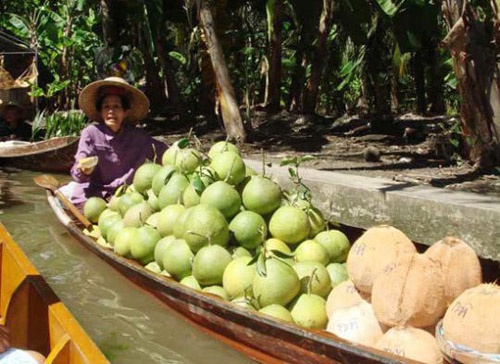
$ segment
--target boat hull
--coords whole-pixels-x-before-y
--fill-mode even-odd
[[[74,161],[74,156],[77,150],[79,137],[61,137],[44,141],[32,143],[15,144],[0,147],[0,166],[6,166],[37,171],[65,173],[69,171]]]
[[[48,201],[59,220],[77,240],[110,264],[141,288],[153,294],[188,320],[240,351],[262,363],[293,363],[300,364],[341,363],[345,364],[400,363],[418,364],[416,361],[407,360],[360,345],[354,344],[321,330],[307,330],[291,324],[275,320],[257,312],[246,310],[212,295],[199,292],[184,286],[169,278],[149,271],[133,260],[118,256],[113,251],[98,244],[91,238],[83,233],[78,225],[61,206],[56,197],[48,193]]]
[[[9,342],[12,347],[34,350],[46,356],[46,363],[74,364],[81,363],[110,363],[101,352],[32,264],[6,230],[0,222],[0,325],[6,325],[9,330]]]

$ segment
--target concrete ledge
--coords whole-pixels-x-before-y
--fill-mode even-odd
[[[500,261],[500,199],[472,193],[450,191],[438,188],[400,183],[389,180],[344,174],[336,172],[320,171],[300,167],[299,173],[305,184],[312,190],[314,203],[330,219],[348,225],[366,229],[374,225],[385,223],[396,227],[401,230],[413,240],[419,243],[430,245],[446,236],[453,235],[465,241],[483,258]],[[286,188],[291,187],[287,167],[272,166],[266,168],[266,173]],[[248,165],[261,173],[263,163],[253,160],[245,160]]]

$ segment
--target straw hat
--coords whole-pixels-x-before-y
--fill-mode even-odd
[[[96,102],[100,96],[111,94],[125,96],[129,99],[130,108],[124,121],[130,123],[134,124],[145,118],[149,111],[149,101],[146,95],[141,91],[126,82],[123,78],[117,77],[108,77],[103,80],[99,80],[91,83],[82,90],[79,96],[79,106],[86,116],[95,121],[102,121],[101,113],[96,108]]]

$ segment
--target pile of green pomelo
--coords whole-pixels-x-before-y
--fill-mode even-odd
[[[500,288],[495,284],[482,285],[481,265],[473,250],[459,239],[448,237],[436,243],[423,254],[419,254],[410,239],[398,229],[386,225],[370,228],[352,245],[340,230],[330,229],[320,210],[314,207],[306,187],[298,183],[288,192],[267,176],[259,174],[246,166],[237,147],[229,142],[219,142],[213,145],[206,155],[191,146],[186,138],[171,145],[162,157],[162,164],[147,162],[136,170],[132,185],[121,189],[107,202],[99,198],[90,198],[84,206],[85,216],[95,224],[91,234],[102,245],[114,250],[116,254],[136,260],[153,272],[173,278],[184,285],[219,297],[234,304],[310,329],[323,329],[347,340],[427,363],[443,363],[443,345],[453,342],[483,353],[489,353],[499,349],[496,338],[500,337],[500,315],[488,307],[500,307]],[[456,301],[463,305],[463,294],[474,301],[475,307],[468,312],[469,318],[474,313],[481,322],[476,333],[471,331],[469,321],[457,319]],[[438,322],[444,334],[439,341],[433,336]]]

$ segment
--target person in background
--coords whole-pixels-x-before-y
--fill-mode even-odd
[[[24,120],[23,113],[23,109],[17,104],[13,102],[9,102],[5,104],[0,104],[0,141],[13,140],[17,140],[30,141],[32,134],[32,127]]]
[[[108,199],[120,185],[131,184],[135,170],[147,160],[153,161],[160,160],[167,147],[164,143],[154,139],[143,130],[134,126],[137,122],[145,118],[149,110],[149,100],[145,94],[119,77],[109,77],[103,80],[96,81],[86,86],[79,95],[79,106],[89,119],[97,121],[82,130],[77,151],[71,173],[74,181],[60,189],[70,200],[73,204],[81,206],[89,197],[96,196]],[[97,165],[89,166],[81,161],[88,157],[97,157]]]
[[[41,354],[35,351],[19,349],[17,348],[11,348],[9,342],[9,331],[6,326],[0,325],[0,364],[43,364],[45,361],[45,357]]]

